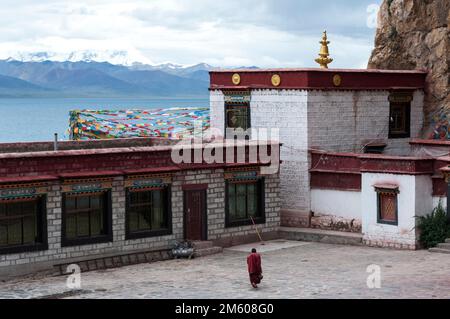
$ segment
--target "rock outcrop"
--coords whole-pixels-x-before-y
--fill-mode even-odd
[[[418,69],[426,69],[429,73],[427,79],[425,110],[428,123],[425,123],[425,130],[429,131],[431,123],[438,113],[450,114],[450,97],[449,93],[450,75],[450,0],[384,0],[379,12],[377,33],[375,40],[375,48],[369,61],[368,68],[388,69],[403,69],[407,70]]]

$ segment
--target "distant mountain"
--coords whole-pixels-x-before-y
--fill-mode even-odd
[[[154,65],[133,61],[126,52],[118,51],[103,52],[87,51],[75,52],[63,56],[45,52],[21,54],[16,54],[14,59],[0,60],[0,94],[14,96],[46,95],[53,96],[99,97],[108,96],[170,97],[208,97],[209,71],[217,68],[204,63],[186,66],[170,63]],[[96,60],[114,60],[114,58],[124,64],[114,64],[109,62]],[[55,61],[55,59],[64,59],[68,60]]]
[[[46,51],[38,52],[15,52],[10,54],[10,59],[13,60],[23,62],[42,62],[46,61],[67,62],[78,62],[82,61],[87,62],[108,62],[112,64],[130,66],[137,61],[142,61],[139,63],[148,63],[150,62],[137,52],[131,53],[129,51],[119,50],[79,50],[81,51],[63,52],[50,52]]]
[[[42,88],[29,82],[25,81],[12,77],[8,76],[0,75],[0,87],[4,88],[15,89],[42,89]]]
[[[5,96],[9,97],[16,96],[44,95],[52,92],[47,89],[41,87],[32,83],[8,76],[0,75],[0,96]]]

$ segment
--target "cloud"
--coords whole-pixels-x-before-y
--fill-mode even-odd
[[[319,42],[323,28],[329,31],[331,53],[335,59],[334,67],[360,67],[366,64],[373,45],[374,30],[367,27],[367,6],[372,3],[378,3],[382,0],[321,1],[319,6],[317,1],[279,0],[188,0],[126,0],[80,0],[76,2],[56,0],[42,0],[38,2],[27,0],[2,0],[0,7],[0,18],[2,22],[2,31],[0,35],[0,57],[5,58],[12,51],[48,51],[63,52],[92,49],[101,50],[126,50],[132,52],[138,59],[157,63],[170,62],[189,64],[204,62],[220,66],[256,65],[263,67],[315,67],[314,59],[319,51]]]

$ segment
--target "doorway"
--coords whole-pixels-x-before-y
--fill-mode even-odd
[[[206,189],[197,190],[196,189],[192,190],[184,190],[184,227],[185,239],[191,241],[203,240],[207,240],[207,211],[206,200],[207,196]]]

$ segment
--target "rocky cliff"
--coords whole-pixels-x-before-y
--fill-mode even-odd
[[[388,69],[426,69],[429,73],[427,79],[427,91],[425,109],[427,121],[424,134],[429,134],[433,122],[444,113],[447,118],[450,113],[450,92],[449,88],[450,80],[450,0],[384,0],[379,13],[377,34],[375,40],[375,48],[372,53],[368,66],[369,68]]]

